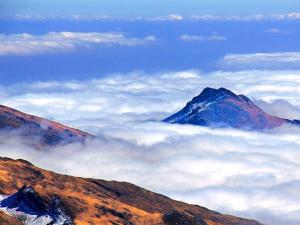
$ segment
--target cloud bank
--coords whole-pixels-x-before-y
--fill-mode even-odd
[[[224,16],[208,15],[196,15],[192,16],[192,19],[197,20],[201,20],[205,21],[208,20],[227,21],[253,21],[272,20],[299,20],[300,18],[300,13],[296,12],[290,12],[292,13],[278,14],[258,14],[246,16]]]
[[[218,63],[221,68],[226,69],[235,69],[239,70],[256,69],[268,69],[272,70],[279,69],[287,69],[285,68],[294,69],[300,69],[300,52],[278,52],[276,53],[264,53],[242,54],[229,54],[225,56]]]
[[[78,48],[87,48],[96,45],[115,46],[113,45],[128,46],[133,46],[140,45],[155,41],[156,38],[153,36],[147,36],[143,38],[139,38],[127,37],[122,33],[115,33],[111,32],[103,33],[89,32],[91,33],[77,32],[51,32],[46,34],[40,35],[33,35],[25,33],[17,34],[0,34],[0,55],[29,55],[46,53],[50,53],[70,51],[74,50]]]
[[[234,130],[216,130],[198,127],[149,123],[137,124],[119,129],[117,135],[124,138],[101,137],[101,139],[89,142],[84,146],[74,144],[62,147],[54,148],[46,152],[36,151],[24,146],[14,138],[6,137],[2,142],[0,154],[4,156],[27,159],[39,166],[65,174],[114,180],[127,181],[187,202],[202,205],[226,213],[257,219],[267,224],[276,225],[298,225],[300,220],[298,213],[300,206],[300,198],[298,194],[300,174],[297,172],[299,167],[299,136],[294,133],[263,134],[242,132]]]
[[[257,14],[246,16],[224,16],[209,14],[195,15],[189,16],[185,16],[178,14],[174,14],[158,16],[147,17],[143,16],[129,17],[119,17],[103,15],[96,14],[92,15],[75,14],[71,15],[46,15],[48,16],[38,15],[23,14],[12,16],[4,16],[0,17],[0,19],[5,20],[13,19],[18,20],[72,20],[76,21],[81,20],[97,21],[108,20],[114,20],[137,21],[141,20],[148,21],[180,21],[184,20],[205,21],[248,21],[279,20],[300,20],[300,12],[289,12],[291,13],[275,14]]]
[[[300,71],[259,71],[215,72],[208,74],[197,71],[191,70],[189,71],[171,72],[148,74],[141,72],[134,72],[127,74],[114,74],[98,79],[75,81],[58,81],[38,82],[2,87],[2,94],[0,97],[0,103],[27,112],[45,117],[50,117],[65,123],[72,121],[84,121],[84,119],[103,118],[104,124],[120,124],[127,122],[149,120],[160,120],[165,116],[172,114],[184,106],[193,97],[197,95],[207,86],[217,88],[222,86],[240,94],[244,94],[253,99],[267,103],[264,107],[271,104],[277,100],[283,100],[295,107],[300,107]],[[296,119],[295,117],[290,118],[293,113],[289,114],[285,110],[277,111],[277,115],[291,119]],[[117,116],[119,120],[113,119]]]
[[[218,87],[223,86],[237,93],[244,94],[253,99],[269,112],[275,112],[280,116],[293,119],[298,116],[300,105],[300,71],[250,71],[202,73],[198,71],[182,71],[151,74],[145,74],[141,72],[135,72],[128,74],[115,74],[99,79],[80,81],[59,81],[39,82],[3,87],[4,97],[0,97],[0,103],[34,114],[53,119],[86,130],[99,136],[99,140],[91,140],[84,146],[76,144],[53,148],[45,152],[37,151],[23,145],[21,140],[5,135],[0,136],[0,155],[17,158],[24,158],[44,168],[71,175],[128,181],[174,198],[208,207],[223,212],[256,219],[271,225],[294,225],[299,224],[300,197],[299,193],[300,179],[299,167],[300,151],[300,141],[299,128],[285,127],[269,132],[261,133],[241,131],[232,129],[213,129],[195,126],[166,124],[159,121],[184,106],[186,102],[199,93],[205,86]],[[277,107],[284,102],[285,107]]]

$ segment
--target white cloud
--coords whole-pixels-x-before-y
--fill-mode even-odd
[[[111,16],[95,14],[83,15],[84,14],[78,15],[80,14],[66,15],[54,15],[56,14],[50,15],[37,15],[23,14],[19,14],[21,15],[9,16],[0,16],[0,19],[5,20],[12,20],[10,19],[17,20],[61,20],[82,21],[109,21],[113,20],[132,21],[141,21],[139,20],[148,21],[180,21],[184,19],[185,19],[185,17],[181,15],[177,14],[172,14],[161,16],[146,16],[148,17],[140,16]]]
[[[276,116],[280,116],[286,118],[299,118],[300,120],[300,107],[294,105],[285,100],[280,99],[276,99],[269,102],[261,100],[256,101],[255,99],[254,101],[255,103],[264,110],[269,113]]]
[[[176,21],[181,21],[185,19],[186,18],[181,15],[177,14],[172,14],[164,16],[141,17],[143,16],[137,17],[128,17],[118,18],[122,20],[135,21],[148,21],[152,22],[171,21],[178,22]]]
[[[274,18],[281,19],[300,19],[300,13],[294,12],[293,13],[289,13],[285,14],[274,15]]]
[[[0,154],[4,156],[27,159],[35,163],[39,166],[59,172],[73,175],[131,182],[177,199],[205,206],[212,209],[241,216],[247,216],[274,225],[291,224],[292,220],[300,221],[297,212],[300,208],[300,197],[298,193],[300,172],[298,172],[299,164],[299,135],[292,133],[265,134],[251,133],[233,130],[222,130],[188,126],[172,125],[156,123],[144,123],[126,126],[110,131],[115,137],[120,135],[121,139],[114,139],[108,134],[102,139],[88,142],[85,146],[73,145],[55,148],[46,152],[36,151],[20,144],[18,140],[6,137],[0,141],[7,143],[1,145]],[[265,215],[272,214],[271,218],[265,219]],[[285,215],[284,220],[281,215]],[[299,129],[295,132],[299,133]]]
[[[263,108],[280,116],[295,118],[300,107],[300,71],[258,71],[216,72],[209,74],[203,74],[197,71],[182,71],[153,74],[146,74],[139,72],[127,74],[116,74],[93,80],[61,82],[56,81],[40,82],[4,87],[5,97],[0,98],[0,103],[34,114],[54,119],[99,135],[101,139],[90,141],[85,147],[76,144],[52,149],[47,152],[36,151],[20,144],[18,140],[5,136],[0,138],[0,155],[30,160],[39,166],[59,172],[80,176],[96,177],[111,180],[124,180],[190,203],[195,203],[227,213],[253,218],[272,225],[294,225],[299,224],[300,197],[299,193],[300,181],[300,151],[300,136],[299,128],[284,127],[280,129],[264,133],[249,132],[230,129],[213,129],[202,127],[183,125],[173,125],[157,122],[184,106],[186,102],[199,93],[205,86],[218,87],[223,86],[237,93],[244,94],[259,103]]]
[[[293,32],[285,30],[284,30],[277,28],[269,28],[271,29],[266,29],[265,31],[266,33],[277,34],[289,34],[293,33]]]
[[[277,52],[275,53],[264,53],[242,54],[229,54],[223,57],[218,63],[221,68],[226,69],[238,69],[242,70],[253,69],[269,69],[271,70],[288,68],[291,69],[300,69],[300,52]]]
[[[262,20],[269,19],[274,16],[266,15],[261,15],[261,14],[246,16],[221,16],[211,15],[207,14],[209,15],[196,15],[192,16],[192,19],[202,21],[208,21],[210,20],[215,21],[213,20],[222,21],[258,21]]]
[[[147,36],[143,38],[139,38],[127,37],[122,33],[115,33],[111,32],[103,33],[97,33],[93,32],[89,33],[77,32],[51,32],[46,34],[40,35],[33,35],[25,33],[17,34],[0,34],[0,55],[26,55],[59,52],[70,51],[74,50],[78,48],[85,48],[90,47],[93,45],[102,45],[109,46],[114,45],[127,46],[131,46],[140,45],[155,41],[155,36]]]
[[[170,14],[167,18],[170,20],[176,20],[174,21],[179,20],[183,20],[184,19],[183,16],[176,14]]]
[[[267,33],[281,33],[281,30],[277,28],[271,28],[264,31]]]
[[[227,37],[221,36],[217,34],[214,34],[210,36],[207,36],[193,35],[184,34],[180,36],[179,35],[179,39],[183,41],[223,41],[227,40]]]
[[[196,15],[192,16],[192,19],[202,21],[212,20],[225,21],[253,21],[272,20],[299,20],[300,18],[300,13],[296,13],[295,11],[295,13],[275,14],[258,14],[247,16],[226,16],[206,15]]]
[[[116,17],[104,15],[94,14],[96,15],[80,15],[76,14],[70,15],[46,15],[48,16],[37,15],[23,14],[9,17],[5,16],[0,17],[0,19],[5,20],[9,19],[22,20],[76,20],[74,21],[83,20],[94,21],[113,20],[136,21],[142,20],[147,21],[178,21],[185,20],[208,21],[210,20],[215,21],[248,21],[277,20],[300,20],[300,13],[296,12],[290,12],[292,13],[276,14],[257,14],[246,16],[223,16],[207,14],[202,15],[184,16],[177,14],[172,14],[164,16],[146,17],[141,16],[131,17]]]
[[[186,71],[151,74],[145,74],[141,72],[133,72],[129,74],[117,74],[104,77],[106,78],[81,81],[73,81],[63,82],[59,81],[37,82],[29,84],[23,84],[5,87],[1,90],[6,94],[0,99],[0,103],[28,112],[46,117],[50,116],[65,122],[69,120],[80,121],[84,121],[83,114],[85,118],[94,119],[98,119],[102,118],[104,124],[121,124],[125,122],[148,120],[157,120],[169,115],[184,106],[187,101],[200,93],[202,89],[208,86],[215,87],[223,86],[232,90],[238,93],[244,94],[257,101],[262,101],[270,103],[277,100],[282,100],[296,107],[300,106],[300,71],[250,71],[228,72],[216,72],[209,74],[203,74],[197,71]],[[288,114],[282,110],[281,116],[296,115],[294,114]],[[280,115],[280,110],[275,114]],[[120,120],[114,120],[117,116]],[[288,117],[292,119],[296,117]]]

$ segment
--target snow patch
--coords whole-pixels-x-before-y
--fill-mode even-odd
[[[14,208],[3,207],[2,201],[6,199],[12,195],[0,195],[0,211],[4,212],[6,214],[18,219],[23,222],[24,222],[25,225],[49,225],[50,223],[53,225],[63,225],[72,224],[71,219],[67,216],[60,210],[58,214],[54,216],[48,215],[50,214],[38,215],[33,215],[26,213],[22,211],[22,207],[23,208],[27,206],[21,206]]]

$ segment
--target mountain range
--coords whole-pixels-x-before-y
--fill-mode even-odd
[[[228,215],[221,214],[199,206],[186,204],[152,192],[129,183],[67,176],[41,169],[24,160],[16,160],[0,157],[0,218],[1,224],[13,224],[18,225],[22,224],[33,225],[70,225],[74,224],[79,225],[263,225],[257,221],[244,219]]]
[[[247,97],[243,95],[238,95],[225,88],[213,89],[215,88],[206,87],[199,95],[195,97],[189,102],[188,102],[184,108],[174,114],[163,120],[164,122],[178,124],[189,124],[212,127],[228,127],[249,130],[264,130],[276,128],[286,124],[295,125],[300,125],[300,121],[296,120],[290,120],[270,115],[256,105]]]

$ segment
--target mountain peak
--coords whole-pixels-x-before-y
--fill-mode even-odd
[[[199,95],[195,97],[189,102],[186,105],[183,109],[162,121],[170,123],[187,124],[215,127],[228,127],[251,130],[260,130],[278,127],[286,123],[295,124],[293,121],[273,116],[265,112],[257,106],[246,96],[242,95],[238,95],[227,89],[222,87],[217,89],[208,87],[207,86]]]
[[[221,97],[232,96],[237,96],[234,93],[229,90],[222,87],[218,89],[213,88],[209,87],[206,87],[200,94],[193,99],[194,102],[205,101],[213,101]]]
[[[205,87],[201,93],[202,94],[207,93],[218,94],[231,95],[235,95],[234,93],[227,89],[223,87],[217,88],[219,89],[215,88],[207,87],[206,88]]]

